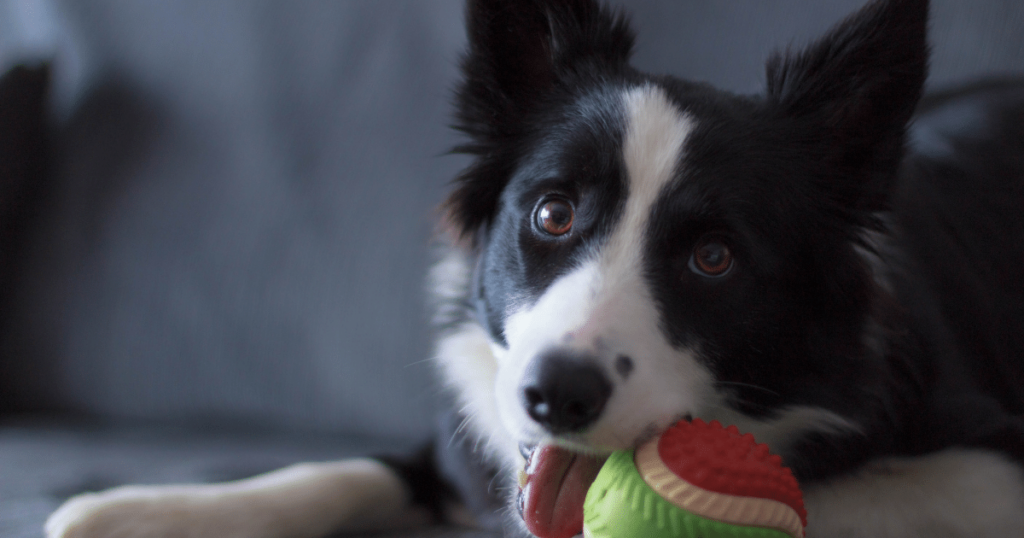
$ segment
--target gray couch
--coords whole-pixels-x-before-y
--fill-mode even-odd
[[[444,154],[459,138],[447,128],[450,94],[463,41],[460,0],[254,1],[0,0],[0,73],[22,63],[32,69],[10,73],[0,92],[0,231],[0,538],[40,538],[43,519],[68,495],[129,482],[209,481],[241,477],[300,460],[406,450],[429,437],[442,392],[430,369],[430,333],[421,278],[430,262],[436,212],[447,183],[466,160]],[[640,32],[636,62],[641,68],[703,80],[741,92],[757,91],[763,79],[763,61],[772,49],[807,42],[864,0],[634,0],[626,3]],[[935,0],[933,88],[976,76],[1024,72],[1024,4],[1016,0]],[[481,532],[441,529],[423,536],[490,536]]]

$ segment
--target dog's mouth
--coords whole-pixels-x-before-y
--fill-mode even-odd
[[[526,468],[519,477],[520,490],[518,500],[518,508],[528,530],[540,538],[570,538],[582,532],[583,526],[583,506],[586,494],[608,456],[584,454],[553,445],[527,446],[521,444],[520,448],[527,460]]]
[[[522,455],[526,460],[525,470],[520,471],[517,505],[520,514],[528,530],[538,538],[570,538],[583,532],[583,507],[587,492],[610,454],[587,453],[547,443],[537,444],[520,443],[519,448]],[[638,446],[658,435],[665,428],[650,424],[631,446]],[[680,415],[668,424],[674,424],[680,420],[693,421],[693,414],[688,412]]]

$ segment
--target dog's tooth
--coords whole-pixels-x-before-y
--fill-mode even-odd
[[[528,484],[530,477],[525,470],[520,469],[517,474],[517,479],[518,485],[521,490]]]

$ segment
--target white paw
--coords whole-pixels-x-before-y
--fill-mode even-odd
[[[291,538],[317,538],[334,531],[379,530],[406,528],[429,521],[429,512],[409,506],[407,488],[396,474],[378,461],[358,459],[314,464],[300,464],[248,479],[220,484],[157,486],[128,486],[72,498],[51,515],[45,525],[46,538],[274,538],[284,536]]]
[[[97,493],[85,494],[71,498],[49,517],[45,525],[46,538],[178,538],[206,536],[195,532],[206,526],[201,523],[205,495],[170,488],[128,486]]]

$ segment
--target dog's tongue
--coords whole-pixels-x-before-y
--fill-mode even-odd
[[[522,508],[524,521],[529,531],[540,538],[570,538],[583,531],[583,506],[586,494],[601,468],[605,459],[571,452],[555,446],[547,445],[536,449],[529,462],[527,481],[522,490],[523,500]]]

